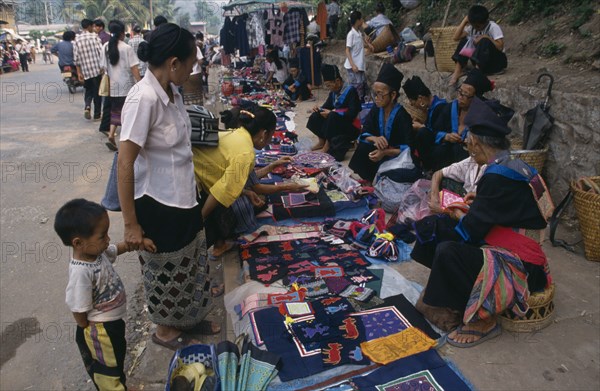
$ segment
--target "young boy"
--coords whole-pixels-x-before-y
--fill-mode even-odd
[[[456,63],[454,72],[450,80],[450,85],[455,85],[462,74],[469,60],[486,75],[498,73],[504,70],[507,66],[507,58],[504,52],[504,37],[501,28],[494,22],[489,20],[489,13],[486,7],[479,5],[474,5],[469,10],[468,14],[457,28],[454,35],[454,40],[459,42],[454,54],[452,58]]]
[[[348,74],[348,84],[354,87],[358,93],[362,102],[366,93],[365,88],[366,81],[365,74],[365,53],[364,48],[365,44],[369,47],[372,52],[373,48],[372,44],[367,41],[362,32],[363,22],[362,12],[358,11],[353,11],[350,15],[350,21],[351,29],[347,34],[345,51],[346,55],[346,60],[344,66]]]
[[[128,245],[124,242],[109,244],[110,237],[108,236],[109,220],[106,210],[98,204],[84,199],[74,199],[62,206],[56,214],[54,228],[64,244],[73,248],[73,256],[69,265],[69,280],[66,290],[66,302],[74,317],[77,324],[76,341],[87,372],[98,390],[127,390],[124,370],[124,363],[126,348],[125,332],[126,296],[124,286],[112,265],[118,255],[128,251]],[[154,252],[156,248],[150,239],[144,239],[144,246]]]
[[[300,70],[299,67],[299,61],[296,57],[289,60],[289,74],[287,79],[283,83],[283,88],[286,93],[291,99],[293,101],[305,101],[311,98],[311,91],[308,86],[306,78]]]

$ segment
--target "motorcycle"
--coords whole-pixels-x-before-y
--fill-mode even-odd
[[[73,94],[76,92],[76,87],[83,86],[83,84],[78,80],[77,70],[75,66],[65,65],[67,66],[63,66],[61,75],[62,75],[63,80],[67,86],[70,93]]]

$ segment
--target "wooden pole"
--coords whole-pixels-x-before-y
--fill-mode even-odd
[[[312,42],[309,43],[310,57],[311,76],[311,82],[314,87],[316,83],[315,84],[314,68],[314,64],[313,49]]]
[[[443,20],[442,25],[441,27],[445,27],[445,26],[447,19],[449,11],[452,1],[453,0],[448,0],[448,3],[446,7],[444,16]]]

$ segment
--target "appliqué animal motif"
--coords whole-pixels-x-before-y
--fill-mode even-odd
[[[343,320],[343,325],[339,327],[339,329],[346,332],[346,334],[342,336],[347,339],[357,339],[359,336],[359,332],[357,327],[356,326],[356,321],[354,318],[348,317]]]
[[[306,337],[309,338],[313,338],[316,334],[325,335],[325,333],[329,331],[329,326],[325,326],[317,323],[316,327],[312,328],[313,327],[308,327],[303,330]]]
[[[338,306],[334,306],[326,307],[325,310],[330,315],[341,311],[345,311],[348,309],[348,305],[346,304],[341,304]]]
[[[362,352],[360,346],[357,346],[354,350],[350,352],[349,357],[352,360],[359,362],[363,360],[363,357]]]
[[[323,355],[327,357],[322,361],[326,364],[335,365],[339,364],[341,360],[341,356],[342,346],[340,343],[329,343],[328,345],[329,349],[326,348],[322,350]]]

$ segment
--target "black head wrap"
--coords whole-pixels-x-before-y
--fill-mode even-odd
[[[393,64],[386,63],[381,68],[377,77],[376,82],[380,82],[385,84],[390,87],[393,91],[399,91],[403,79],[403,75]]]
[[[418,99],[419,96],[431,96],[431,92],[423,82],[418,76],[414,76],[408,80],[403,84],[403,89],[407,97],[412,100]]]
[[[496,137],[501,138],[507,136],[511,131],[504,120],[497,115],[492,108],[479,98],[475,97],[472,101],[464,120],[465,125],[469,127],[469,131],[475,135]]]

